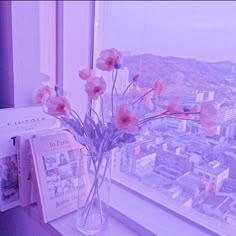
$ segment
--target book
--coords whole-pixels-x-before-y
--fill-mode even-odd
[[[30,158],[31,153],[29,141],[27,143],[27,138],[23,137],[24,136],[17,135],[15,140],[16,140],[17,163],[18,167],[18,173],[19,193],[19,205],[23,207],[24,207],[32,203],[36,202],[35,197],[33,196],[35,192],[34,190],[31,173],[31,156]],[[28,134],[27,137],[29,137]]]
[[[44,127],[54,127],[59,126],[58,120],[44,113],[42,107],[36,107],[10,108],[0,109],[0,211],[4,211],[19,205],[19,195],[18,172],[18,167],[15,140],[16,135],[18,135],[29,132],[42,129]]]
[[[61,128],[50,127],[50,124],[47,129],[47,126],[41,126],[42,130],[35,130],[34,132],[28,133],[24,133],[15,137],[15,141],[17,156],[18,172],[19,194],[19,202],[20,206],[24,207],[30,204],[32,204],[36,202],[36,193],[35,184],[33,180],[33,176],[32,172],[33,170],[31,149],[29,140],[32,136],[41,134],[52,133],[58,132],[62,130]]]
[[[66,131],[61,131],[61,132],[52,134],[42,135],[36,135],[30,139],[35,178],[38,192],[40,207],[42,214],[43,221],[46,223],[52,220],[76,210],[77,208],[79,180],[78,179],[79,174],[78,172],[79,168],[78,167],[80,152],[82,145],[77,142],[72,134]]]

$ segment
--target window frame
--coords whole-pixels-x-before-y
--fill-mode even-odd
[[[182,229],[186,223],[190,224],[192,228],[191,235],[200,235],[199,232],[205,232],[211,235],[222,235],[225,231],[219,226],[217,230],[208,223],[210,222],[198,222],[192,215],[184,216],[185,212],[180,212],[176,207],[170,206],[163,201],[157,201],[153,196],[151,197],[138,191],[134,186],[129,186],[112,177],[112,187],[117,188],[115,196],[112,196],[111,203],[112,210],[115,210],[115,215],[119,214],[119,220],[125,223],[129,222],[134,229],[138,229],[146,235],[155,235],[157,234],[161,236],[168,235],[166,234],[162,234],[160,226],[160,232],[156,230],[159,227],[152,226],[148,229],[144,219],[143,221],[139,219],[137,210],[133,207],[134,213],[126,210],[127,203],[121,202],[119,201],[118,197],[113,197],[116,196],[121,196],[118,194],[119,188],[123,192],[128,200],[135,196],[138,206],[145,203],[150,204],[150,206],[142,209],[142,213],[146,214],[147,218],[150,217],[151,222],[151,218],[159,215],[159,218],[163,212],[169,214],[170,219],[177,216],[180,220],[178,223],[178,227]],[[102,26],[103,20],[103,1],[95,1],[94,22],[94,26],[93,61],[93,65],[96,65],[96,58],[98,58],[100,52],[103,48],[101,47],[103,34]],[[177,232],[171,223],[167,219],[166,224],[167,231],[171,236]],[[158,212],[153,216],[152,214],[153,210]],[[216,225],[219,222],[215,220]],[[152,206],[152,210],[148,207]]]
[[[81,23],[82,27],[75,33],[80,34],[86,31],[88,35],[83,39],[82,46],[86,48],[85,53],[87,54],[85,59],[83,59],[84,55],[81,53],[79,66],[84,67],[88,67],[92,69],[96,63],[96,59],[100,50],[97,46],[101,43],[101,39],[98,38],[102,36],[102,1],[92,1],[86,2],[80,4],[90,4],[88,5],[80,5],[86,7],[86,12],[88,15],[89,25],[89,29],[86,29],[87,25]],[[65,48],[67,41],[64,34],[65,27],[68,22],[64,19],[66,8],[64,4],[68,4],[66,2],[56,1],[56,10],[56,43],[57,41],[56,50],[56,81],[67,93],[69,95],[71,91],[75,90],[73,82],[70,86],[67,80],[65,69]],[[172,217],[178,213],[168,207],[161,205],[147,197],[137,192],[133,189],[119,183],[114,179],[112,185],[117,187],[117,191],[122,191],[126,198],[130,200],[130,195],[136,198],[138,205],[145,203],[150,203],[149,209],[145,212],[147,216],[152,216],[151,208],[156,209],[160,217],[161,212],[166,212]],[[131,223],[131,227],[138,228],[143,232],[153,232],[153,234],[158,233],[156,229],[146,228],[145,224],[145,220],[135,219],[135,215],[137,216],[138,211],[130,212],[125,211],[126,202],[121,202],[118,197],[113,197],[111,200],[112,214],[115,215],[119,214],[119,220],[125,222],[127,218]],[[86,109],[83,111],[88,113],[91,101],[87,100],[85,105]],[[85,93],[83,89],[84,84],[81,81],[77,84],[81,85],[79,90],[80,94]],[[178,224],[189,222],[189,219],[182,217]],[[193,230],[198,227],[197,223],[191,221]],[[175,231],[166,221],[166,228]],[[86,42],[86,37],[89,37],[89,43]],[[121,196],[117,194],[113,194],[113,196]],[[210,231],[206,227],[205,230]],[[76,72],[73,69],[72,73]],[[77,91],[74,92],[78,95]],[[157,210],[161,208],[161,211]],[[78,104],[82,105],[78,102]]]

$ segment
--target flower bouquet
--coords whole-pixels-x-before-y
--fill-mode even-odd
[[[214,134],[216,130],[216,109],[213,102],[206,102],[190,107],[180,106],[175,99],[170,99],[163,104],[158,99],[164,89],[164,85],[160,78],[154,80],[151,88],[143,88],[138,86],[139,80],[143,78],[138,74],[133,77],[122,93],[117,92],[118,71],[122,68],[122,62],[123,58],[121,52],[115,49],[108,49],[101,52],[96,64],[98,70],[110,72],[112,76],[111,75],[109,99],[103,100],[107,86],[105,79],[101,76],[96,76],[94,70],[86,69],[79,71],[79,77],[85,81],[85,90],[89,99],[89,109],[84,118],[71,108],[69,101],[59,93],[59,89],[56,85],[55,93],[47,86],[39,90],[36,96],[36,101],[43,104],[46,112],[60,120],[63,126],[67,127],[71,133],[73,133],[77,141],[84,146],[83,150],[80,158],[84,164],[91,162],[91,170],[92,179],[86,182],[88,188],[84,193],[85,198],[83,204],[80,204],[78,214],[77,225],[80,231],[90,234],[94,234],[102,229],[106,221],[106,214],[108,206],[107,202],[109,197],[104,196],[103,186],[109,178],[110,162],[111,157],[110,153],[113,149],[125,144],[134,142],[142,127],[150,123],[167,117],[171,118],[196,121],[200,123],[205,132],[209,135]],[[135,108],[141,106],[142,104],[146,105],[150,111],[145,117],[140,118],[135,112]],[[104,102],[110,106],[105,115],[105,107]],[[95,108],[96,102],[99,102],[100,110]],[[155,100],[157,109],[153,111],[154,107],[153,104]]]

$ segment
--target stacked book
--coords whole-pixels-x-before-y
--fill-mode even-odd
[[[26,108],[12,108],[0,110],[0,211],[5,211],[16,206],[26,207],[36,202],[41,213],[42,219],[45,223],[76,210],[77,206],[79,182],[80,175],[78,172],[79,166],[79,158],[81,146],[74,138],[72,134],[61,128],[58,120],[44,113],[41,107],[28,107]]]

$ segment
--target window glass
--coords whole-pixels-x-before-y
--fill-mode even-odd
[[[160,78],[164,84],[165,92],[156,99],[151,107],[139,104],[135,111],[144,116],[159,110],[158,103],[167,103],[171,98],[183,105],[189,107],[202,102],[215,101],[220,118],[215,136],[206,136],[199,124],[188,120],[168,119],[168,118],[151,123],[142,131],[136,142],[116,150],[114,154],[113,178],[125,185],[161,204],[222,235],[227,235],[236,231],[236,212],[229,200],[236,201],[236,82],[236,28],[234,24],[236,20],[236,2],[180,1],[105,1],[97,4],[95,28],[95,59],[102,49],[115,48],[123,52],[124,56],[123,66],[119,72],[117,91],[125,89],[136,74],[140,75],[139,87],[151,87],[155,78]],[[108,84],[111,77],[111,73],[102,73]],[[109,104],[109,94],[105,94],[106,104]]]

